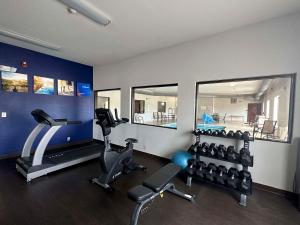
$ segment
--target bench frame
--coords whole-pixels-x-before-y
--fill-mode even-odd
[[[138,202],[138,204],[134,209],[133,213],[132,213],[130,225],[137,225],[139,216],[144,205],[149,202],[153,200],[158,196],[160,196],[164,193],[163,192],[167,191],[173,194],[192,202],[193,204],[195,201],[194,196],[184,193],[176,189],[174,184],[172,183],[168,183],[158,192],[154,192],[153,190],[153,195],[150,197],[140,202]],[[146,186],[145,186],[145,187],[149,188]]]

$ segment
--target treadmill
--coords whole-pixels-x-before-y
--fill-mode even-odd
[[[62,148],[50,153],[45,153],[47,145],[55,133],[63,126],[70,125],[81,124],[81,121],[69,121],[66,119],[54,119],[42,110],[40,109],[36,109],[30,113],[39,124],[32,130],[25,143],[23,148],[21,157],[18,158],[16,162],[16,168],[26,179],[28,183],[33,179],[43,176],[55,171],[96,158],[99,158],[104,149],[104,145],[103,144],[92,141],[86,144],[76,145],[72,146],[72,148]],[[50,127],[49,129],[41,139],[33,156],[31,153],[31,149],[34,142],[38,135],[46,125]]]

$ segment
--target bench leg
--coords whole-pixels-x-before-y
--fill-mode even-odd
[[[144,204],[142,203],[140,204],[139,204],[135,207],[131,217],[130,225],[137,225],[139,216],[142,208]]]
[[[152,196],[152,197],[145,200],[141,202],[135,207],[131,217],[130,225],[137,225],[140,213],[141,213],[141,211],[145,204],[151,201],[158,195],[160,194],[158,193]]]
[[[180,197],[192,202],[193,204],[195,201],[194,196],[193,196],[189,194],[184,193],[176,189],[174,184],[168,184],[170,185],[168,189],[166,189],[167,191]]]

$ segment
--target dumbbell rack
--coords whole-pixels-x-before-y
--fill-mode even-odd
[[[217,186],[223,189],[227,189],[227,190],[236,192],[240,194],[240,200],[239,204],[243,206],[247,206],[247,196],[251,195],[252,193],[252,177],[250,180],[250,187],[248,192],[244,192],[238,189],[234,189],[234,188],[223,185],[195,176],[189,176],[188,174],[186,185],[190,187],[191,187],[192,183],[192,179],[197,180],[216,186]],[[198,134],[196,135],[193,131],[193,133],[196,137],[196,142],[200,142],[200,137],[201,135],[205,136],[209,136],[219,138],[223,138],[241,141],[245,142],[244,143],[243,147],[249,150],[250,141],[254,141],[254,138],[251,137],[247,139],[239,138],[240,137],[217,136],[205,134]],[[206,155],[198,154],[197,152],[196,157],[200,162],[200,156],[211,158],[216,160],[228,162],[236,164],[239,164],[243,166],[243,170],[248,171],[248,167],[253,167],[253,161],[254,159],[252,155],[251,158],[251,163],[249,166],[245,166],[238,160],[218,159],[220,158],[213,157]]]

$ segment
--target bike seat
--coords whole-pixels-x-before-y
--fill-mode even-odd
[[[125,142],[130,143],[136,143],[139,141],[137,139],[133,138],[127,138],[125,141]]]

